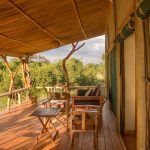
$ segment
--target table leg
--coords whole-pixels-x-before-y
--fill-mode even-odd
[[[47,125],[50,119],[51,118],[48,118],[45,124],[43,122],[41,118],[39,117],[38,117],[43,127],[43,128],[40,135],[37,139],[37,142],[39,138],[42,134],[43,133],[45,132],[43,131],[47,131],[49,135],[49,136],[53,142],[54,142],[54,141],[49,131],[48,130]]]
[[[58,138],[59,136],[60,138],[58,130],[56,128],[51,119],[49,120],[51,121],[49,121],[54,129],[55,130],[55,134],[53,138],[53,140],[55,140],[58,134]]]
[[[66,125],[56,117],[54,118],[65,127],[66,127]],[[59,115],[58,117],[60,117]]]

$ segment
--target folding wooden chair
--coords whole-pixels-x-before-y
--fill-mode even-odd
[[[71,141],[73,145],[74,137],[75,133],[86,132],[93,132],[94,134],[94,145],[96,150],[98,147],[98,125],[99,115],[99,111],[93,110],[75,110],[77,111],[72,111],[71,114]]]

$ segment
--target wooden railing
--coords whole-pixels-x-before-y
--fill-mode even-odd
[[[1,94],[0,95],[0,100],[4,97],[8,97],[7,102],[7,107],[8,111],[10,108],[11,102],[10,104],[11,100],[13,100],[12,95],[16,95],[17,97],[17,104],[21,104],[22,102],[21,96],[21,92],[23,92],[29,90],[29,88],[23,88],[15,90],[14,91]],[[54,92],[58,91],[56,92],[60,91],[60,92],[64,90],[64,88],[62,87],[53,86],[49,86],[47,87],[35,87],[38,89],[45,89],[47,93],[50,91]],[[79,89],[88,89],[96,87],[94,86],[72,86],[69,88],[73,91],[75,91]],[[101,91],[101,95],[104,96],[105,96],[105,86],[102,86],[100,87]]]
[[[28,90],[30,88],[23,88],[15,90],[14,91],[1,94],[0,93],[0,98],[4,97],[8,97],[7,104],[7,109],[10,109],[10,102],[14,94],[15,95],[17,96],[18,105],[19,104],[23,103],[22,102],[20,93]]]
[[[49,86],[47,87],[35,87],[38,89],[46,89],[47,92],[52,91],[50,92],[62,91],[65,89],[63,87],[53,86]],[[71,91],[72,90],[85,89],[91,89],[95,87],[96,86],[70,86]],[[105,96],[106,91],[105,90],[105,86],[100,86],[101,91],[101,95],[104,96]]]
[[[14,90],[14,91],[1,94],[0,93],[0,98],[6,96],[13,95],[11,94],[19,93],[23,91],[30,89],[28,88],[22,88],[20,89]]]

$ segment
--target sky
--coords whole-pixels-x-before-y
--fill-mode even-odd
[[[84,64],[90,63],[99,64],[101,60],[101,57],[105,50],[105,36],[99,36],[99,37],[88,39],[89,40],[79,42],[79,45],[85,42],[85,45],[80,49],[74,53],[71,57],[76,58],[77,58],[83,61]],[[50,50],[45,52],[40,53],[37,55],[43,56],[51,62],[54,62],[60,59],[62,59],[67,56],[71,49],[71,45],[67,45],[59,48]]]

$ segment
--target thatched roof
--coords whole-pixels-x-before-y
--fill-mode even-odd
[[[109,8],[109,4],[110,4],[109,0],[0,0],[0,54],[6,54],[14,56],[18,56],[28,54],[32,54],[44,51],[74,42],[94,37],[104,34],[104,29],[108,14]]]

